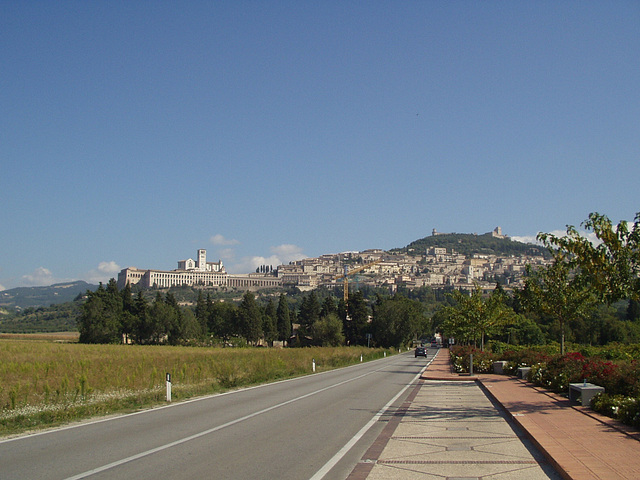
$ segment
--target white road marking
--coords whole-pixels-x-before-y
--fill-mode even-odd
[[[272,406],[218,426],[175,441],[122,459],[96,468],[67,478],[66,480],[79,480],[90,476],[116,467],[121,465],[193,440],[247,420],[281,407],[326,391],[362,378],[377,372],[387,367],[384,367],[335,384],[306,394]]]
[[[370,420],[366,425],[362,427],[360,431],[335,454],[327,463],[310,478],[310,480],[322,480],[329,472],[349,451],[395,402],[421,375],[428,367],[439,351],[436,351],[436,354],[415,377]]]

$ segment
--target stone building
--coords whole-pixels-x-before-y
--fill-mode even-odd
[[[175,286],[195,286],[229,288],[244,290],[255,290],[263,288],[276,288],[282,286],[282,279],[271,276],[254,274],[242,275],[230,275],[226,271],[222,261],[214,262],[207,262],[206,249],[198,249],[196,260],[190,258],[178,261],[178,268],[170,271],[148,269],[144,270],[133,267],[124,268],[118,275],[118,286],[121,290],[128,283],[132,285],[139,285],[144,288],[167,288]]]

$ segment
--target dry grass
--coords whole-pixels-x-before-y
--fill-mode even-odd
[[[173,399],[178,400],[198,395],[219,392],[224,390],[312,373],[312,360],[315,359],[317,372],[359,362],[361,354],[365,360],[382,357],[384,350],[359,347],[284,349],[252,348],[232,349],[156,346],[112,345],[91,345],[67,343],[70,339],[52,335],[42,338],[14,336],[10,339],[0,338],[0,435],[57,424],[86,417],[151,406],[165,401],[166,372],[171,374]]]

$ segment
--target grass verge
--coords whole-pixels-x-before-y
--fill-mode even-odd
[[[395,353],[393,350],[371,349],[364,347],[325,347],[294,349],[251,348],[235,349],[157,346],[113,345],[87,345],[47,340],[0,339],[0,437],[60,425],[93,417],[139,410],[166,403],[166,374],[171,373],[173,401],[304,375],[312,373],[314,360],[317,372],[375,359]]]

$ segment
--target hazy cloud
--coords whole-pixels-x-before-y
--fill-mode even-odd
[[[2,285],[0,283],[0,291],[6,290],[6,288]]]
[[[532,235],[526,236],[512,236],[510,237],[512,240],[524,243],[530,243],[539,245],[543,245],[536,239],[537,235]],[[597,245],[601,242],[596,236],[593,232],[579,231],[578,232],[580,235],[590,241],[593,245]],[[566,236],[566,230],[555,230],[550,232],[545,232],[560,238]]]
[[[538,244],[540,243],[536,240],[536,236],[532,236],[510,236],[510,238],[514,241],[520,242],[523,243]]]
[[[100,262],[98,266],[98,271],[105,274],[110,274],[119,272],[122,268],[113,261],[105,262],[107,261],[103,262]]]
[[[51,271],[44,267],[38,267],[30,274],[23,275],[21,278],[22,282],[25,286],[46,286],[55,283],[55,280]]]
[[[275,267],[281,263],[278,258],[274,256],[270,257],[256,256],[249,257],[243,257],[240,261],[233,264],[229,267],[230,273],[238,273],[236,274],[249,273],[253,272],[262,265],[273,265],[275,269]]]
[[[228,239],[224,237],[224,236],[220,234],[216,234],[210,238],[210,242],[214,245],[219,246],[225,246],[238,245],[240,242],[234,239]]]
[[[302,259],[306,257],[301,247],[290,244],[282,244],[282,245],[270,247],[271,256],[247,256],[242,258],[238,261],[234,262],[233,258],[228,259],[222,258],[231,263],[225,266],[230,273],[249,273],[253,272],[262,265],[269,265],[275,268],[279,265],[287,264],[292,261]]]
[[[96,284],[101,282],[106,283],[112,278],[117,279],[117,273],[122,269],[116,262],[112,261],[103,261],[98,264],[97,268],[89,271],[85,276],[85,280],[89,283]]]
[[[305,258],[305,256],[302,251],[302,248],[296,245],[290,244],[282,244],[282,245],[271,247],[270,250],[274,255],[282,259],[282,263],[287,263],[291,261],[298,260]]]
[[[231,248],[225,248],[218,251],[218,256],[226,262],[232,262],[236,259],[235,249]]]

